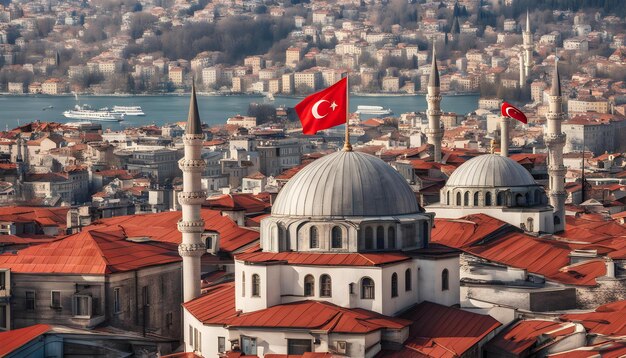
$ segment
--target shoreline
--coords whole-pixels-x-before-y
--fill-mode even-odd
[[[128,97],[180,97],[189,96],[192,92],[183,92],[181,93],[163,93],[141,94],[78,94],[79,97],[109,97],[113,98]],[[353,97],[387,97],[391,98],[396,97],[425,97],[426,93],[405,94],[401,93],[349,93]],[[7,97],[21,97],[44,98],[51,98],[74,97],[72,93],[55,95],[49,94],[30,94],[28,93],[20,94],[4,92],[0,92],[0,98]],[[243,93],[223,94],[207,92],[197,92],[197,96],[204,97],[241,97],[266,98],[261,94],[247,94]],[[440,95],[449,97],[472,96],[480,96],[480,93],[443,93]],[[275,98],[280,98],[303,99],[309,95],[274,95]]]

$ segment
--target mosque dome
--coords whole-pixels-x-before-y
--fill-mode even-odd
[[[481,188],[537,186],[537,183],[528,170],[512,159],[500,155],[492,154],[487,154],[475,157],[458,167],[449,178],[446,184],[447,187],[462,187],[466,188],[473,187]]]
[[[272,207],[272,216],[333,217],[376,217],[402,215],[419,213],[424,210],[418,205],[415,194],[402,176],[388,164],[376,157],[365,153],[349,151],[339,151],[316,160],[304,168],[291,179],[279,193]]]

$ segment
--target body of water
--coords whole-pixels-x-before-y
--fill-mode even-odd
[[[126,116],[123,122],[100,122],[104,128],[117,129],[152,124],[160,125],[186,120],[189,102],[189,95],[166,95],[162,96],[83,96],[79,98],[80,104],[88,104],[94,108],[111,107],[115,105],[126,106],[141,106],[147,115],[143,117]],[[0,129],[13,128],[35,120],[61,122],[75,122],[80,120],[65,118],[61,113],[77,104],[74,96],[22,96],[0,95]],[[227,118],[239,114],[245,115],[251,102],[264,103],[264,97],[244,95],[240,96],[198,96],[198,104],[202,121],[210,125],[224,124]],[[351,112],[355,112],[358,105],[373,105],[391,109],[395,115],[415,111],[423,111],[428,107],[424,96],[360,96],[352,95],[350,99]],[[461,96],[444,96],[442,102],[442,111],[464,114],[474,111],[478,106],[479,95],[465,95]],[[276,97],[271,105],[292,107],[302,100],[301,98],[283,97]]]

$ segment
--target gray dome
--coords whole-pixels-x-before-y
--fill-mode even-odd
[[[538,185],[528,170],[515,161],[509,158],[494,154],[487,154],[478,156],[469,160],[456,169],[449,178],[446,184],[447,188],[454,187],[505,187],[534,186]]]
[[[308,165],[291,179],[279,193],[272,207],[272,215],[316,217],[337,217],[356,216],[360,217],[401,215],[421,212],[415,194],[402,176],[388,164],[376,157],[365,153],[340,151],[323,157]]]

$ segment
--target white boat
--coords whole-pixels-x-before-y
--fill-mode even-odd
[[[120,113],[125,115],[126,116],[145,116],[145,114],[140,106],[115,106],[111,109],[113,113]]]
[[[391,109],[385,109],[381,106],[358,105],[356,113],[361,114],[385,115],[389,115],[393,113]]]
[[[114,122],[118,122],[123,120],[124,114],[120,113],[114,113],[106,109],[94,110],[90,106],[86,105],[80,106],[76,105],[74,109],[68,110],[63,112],[63,115],[67,118],[95,121]]]

